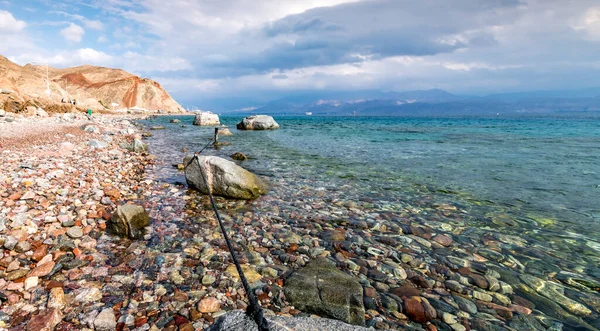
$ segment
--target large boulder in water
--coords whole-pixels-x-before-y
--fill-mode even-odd
[[[287,300],[295,307],[302,311],[332,318],[356,325],[365,325],[365,311],[363,301],[363,288],[355,278],[339,270],[334,263],[325,258],[319,258],[310,262],[303,268],[292,274],[286,281],[284,291]]]
[[[294,317],[272,316],[268,315],[264,317],[266,318],[269,331],[309,330],[332,331],[366,331],[371,329],[348,324],[338,321],[326,318],[300,317]],[[254,320],[242,311],[238,310],[233,310],[219,317],[206,331],[257,331],[259,330]]]
[[[142,237],[144,233],[143,231],[145,227],[149,225],[149,216],[143,207],[141,206],[131,204],[127,204],[118,207],[107,225],[109,232],[121,236],[128,237],[134,239],[138,239]]]
[[[242,130],[270,130],[279,129],[279,125],[271,116],[265,115],[253,115],[245,118],[239,123],[237,125],[237,129]]]
[[[211,126],[218,125],[220,124],[219,115],[208,112],[202,112],[197,114],[196,115],[194,119],[193,124],[193,125],[200,126]]]
[[[208,189],[203,180],[201,172],[203,172],[212,194],[237,199],[253,199],[265,193],[268,189],[267,185],[257,176],[228,160],[215,156],[198,156],[197,160],[192,160],[192,156],[187,156],[184,160],[183,164],[188,166],[185,169],[186,179],[189,185],[197,189],[203,193],[208,195]]]

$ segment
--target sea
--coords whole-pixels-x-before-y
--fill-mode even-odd
[[[562,272],[571,272],[588,279],[600,279],[600,116],[563,114],[554,116],[474,117],[375,117],[273,116],[282,128],[270,131],[239,131],[235,126],[244,116],[221,116],[221,123],[229,127],[234,135],[219,138],[232,144],[217,149],[207,148],[202,154],[228,157],[235,152],[243,152],[250,159],[239,164],[266,179],[273,188],[252,207],[258,213],[277,204],[293,205],[311,214],[311,208],[302,209],[307,196],[326,204],[342,205],[350,201],[359,201],[373,210],[385,211],[403,217],[410,214],[426,223],[433,210],[459,210],[461,220],[447,220],[448,224],[460,225],[461,231],[449,228],[456,242],[483,243],[487,235],[498,234],[523,239],[527,249],[535,251],[515,255],[522,271],[545,279],[554,277]],[[185,155],[203,148],[212,137],[215,128],[192,126],[193,116],[161,116],[144,121],[145,126],[162,125],[167,130],[154,132],[149,140],[151,151],[164,164],[153,170],[157,178],[169,183],[185,183],[185,176],[171,165],[180,163]],[[181,119],[181,124],[169,123],[174,118]]]

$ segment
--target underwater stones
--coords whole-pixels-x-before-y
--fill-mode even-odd
[[[306,266],[295,272],[286,280],[284,290],[287,300],[300,310],[314,313],[341,320],[348,323],[359,325],[364,325],[363,289],[355,278],[344,273],[337,269],[334,263],[325,258],[320,258],[310,261]]]
[[[144,227],[149,226],[149,216],[143,207],[141,206],[130,204],[119,206],[111,218],[107,225],[110,232],[117,235],[127,237],[134,239],[138,239],[142,237],[144,233]]]
[[[213,284],[216,280],[216,279],[213,275],[207,274],[205,275],[204,275],[201,281],[203,285],[208,286]]]
[[[488,302],[491,302],[493,299],[494,298],[490,295],[486,293],[478,291],[473,291],[472,296],[476,299]]]
[[[241,265],[242,271],[244,275],[249,283],[253,283],[260,280],[262,277],[252,266],[248,265]],[[237,271],[235,264],[230,264],[225,271],[225,272],[236,281],[240,281],[240,277]]]
[[[311,330],[334,331],[361,331],[372,330],[362,327],[348,324],[327,318],[303,317],[288,317],[265,315],[270,330],[276,331],[285,330]],[[244,312],[240,310],[233,310],[219,317],[206,331],[257,331],[259,330],[254,320]]]
[[[546,297],[554,301],[573,314],[586,316],[591,314],[591,310],[584,305],[574,300],[569,298],[564,295],[564,288],[554,283],[540,279],[536,277],[524,274],[519,276],[520,279],[536,291]]]
[[[462,296],[458,295],[452,295],[455,301],[458,305],[460,309],[469,313],[469,314],[474,315],[478,312],[477,305],[472,301]]]
[[[425,309],[422,304],[420,297],[414,297],[408,298],[404,300],[404,311],[407,316],[412,320],[419,323],[424,323],[428,321],[425,311]]]
[[[201,313],[212,313],[216,312],[220,310],[221,304],[219,300],[215,298],[211,297],[209,297],[201,300],[198,305],[198,311]]]
[[[270,130],[279,129],[279,125],[271,116],[265,115],[253,115],[245,118],[239,123],[236,125],[237,129],[242,130]]]
[[[509,326],[517,330],[528,330],[545,331],[546,329],[537,321],[535,317],[527,315],[517,315],[512,319]]]
[[[201,112],[197,114],[196,114],[193,121],[193,125],[198,126],[213,126],[218,125],[220,124],[219,115],[208,112]]]
[[[449,236],[442,234],[438,234],[431,239],[443,246],[447,247],[450,246],[453,241]]]
[[[253,199],[265,193],[268,189],[267,185],[257,176],[239,166],[232,162],[216,156],[199,156],[195,161],[189,162],[193,157],[189,156],[184,159],[184,164],[189,164],[185,170],[186,179],[189,185],[197,189],[204,194],[208,194],[209,190],[214,195],[237,199]],[[202,173],[204,174],[208,187],[205,184]]]

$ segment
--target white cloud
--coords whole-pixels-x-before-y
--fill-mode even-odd
[[[103,23],[97,20],[85,20],[84,23],[84,25],[88,28],[95,30],[102,30],[104,27]]]
[[[84,34],[85,34],[85,30],[80,26],[73,23],[71,23],[68,27],[61,30],[60,29],[60,34],[68,41],[80,43],[82,39]]]
[[[50,11],[49,13],[61,15],[72,19],[78,21],[86,26],[86,28],[92,29],[95,30],[102,30],[104,29],[104,25],[101,21],[88,18],[81,15],[75,14],[70,14],[66,12],[60,11]]]
[[[100,35],[97,39],[97,42],[100,43],[105,43],[109,40],[105,37],[107,36],[102,35],[101,37]]]
[[[600,7],[594,7],[587,10],[583,16],[575,23],[573,27],[575,30],[584,31],[589,38],[596,40],[600,40]]]
[[[15,19],[13,15],[9,11],[0,10],[0,33],[6,33],[17,32],[21,31],[27,27],[27,23],[23,21]]]

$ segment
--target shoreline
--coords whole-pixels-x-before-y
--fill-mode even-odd
[[[57,129],[32,140],[24,139],[21,146],[13,141],[10,150],[0,150],[0,238],[4,239],[0,267],[0,328],[22,329],[43,325],[62,330],[87,328],[99,330],[185,330],[204,329],[229,310],[246,308],[247,300],[230,260],[229,255],[206,197],[181,184],[168,184],[163,181],[164,170],[174,171],[169,160],[145,153],[136,155],[118,146],[140,135],[142,131],[129,121],[140,117],[98,116],[91,122],[82,115],[71,122],[61,122]],[[409,327],[415,330],[465,330],[469,327],[485,330],[544,326],[544,330],[554,327],[552,319],[537,309],[559,307],[564,324],[591,327],[573,313],[562,310],[555,301],[564,307],[570,304],[564,295],[548,303],[549,292],[526,292],[537,283],[551,286],[554,282],[526,275],[513,255],[527,248],[525,239],[499,233],[486,234],[478,245],[469,240],[468,212],[449,204],[416,206],[421,210],[405,208],[398,212],[387,211],[349,189],[330,189],[326,183],[313,187],[308,180],[299,178],[302,188],[280,204],[274,202],[280,194],[286,197],[287,182],[280,177],[272,186],[273,191],[262,198],[249,202],[216,198],[229,229],[240,234],[234,237],[234,245],[266,313],[287,316],[309,316],[290,304],[283,293],[288,277],[316,259],[325,258],[335,262],[337,268],[359,280],[368,325],[380,329]],[[143,240],[133,241],[106,233],[106,223],[115,207],[125,203],[141,204],[150,214],[151,224]],[[113,140],[105,147],[91,150],[89,140]],[[584,302],[596,312],[593,295],[587,294]],[[35,119],[30,126],[48,129],[47,122]],[[96,125],[100,133],[84,132],[85,124]],[[158,140],[169,130],[153,132]],[[185,146],[168,146],[175,150]],[[6,245],[9,235],[13,244]]]

